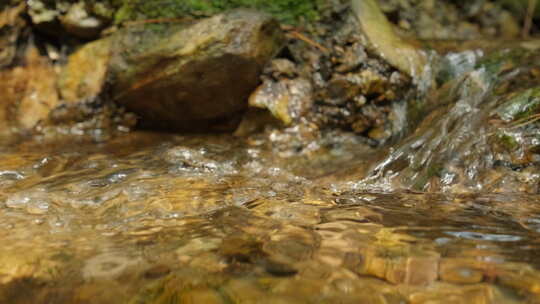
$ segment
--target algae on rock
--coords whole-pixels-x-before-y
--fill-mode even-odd
[[[259,76],[265,63],[281,49],[283,42],[283,37],[278,23],[268,15],[246,10],[237,10],[217,15],[189,25],[175,24],[155,29],[155,23],[129,27],[113,36],[113,52],[109,67],[109,75],[113,99],[139,115],[148,126],[180,130],[208,130],[220,125],[219,129],[231,129],[236,124],[228,125],[231,117],[240,115],[247,106],[247,98],[260,81]]]
[[[123,0],[120,7],[115,16],[115,23],[120,23],[126,21],[142,19],[177,18],[192,16],[208,16],[231,9],[238,8],[250,8],[257,9],[272,15],[280,21],[286,23],[295,23],[302,19],[311,20],[315,20],[319,15],[317,9],[322,0],[275,0],[271,1],[259,0],[175,0],[171,1],[153,0]]]
[[[401,71],[414,79],[421,77],[426,67],[427,61],[426,55],[413,45],[400,38],[393,30],[391,25],[374,0],[352,0],[352,9],[360,25],[361,31],[364,34],[371,49],[383,59]]]
[[[528,89],[507,100],[507,101],[496,109],[497,115],[505,121],[512,121],[518,119],[525,119],[537,113],[540,109],[540,88],[537,87],[535,88]]]

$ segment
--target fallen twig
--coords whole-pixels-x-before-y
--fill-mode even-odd
[[[515,122],[510,126],[509,125],[509,129],[516,129],[522,127],[540,120],[540,114],[535,114],[523,119],[519,120]],[[519,122],[522,121],[524,120],[523,124]]]
[[[286,31],[286,35],[287,37],[301,40],[318,49],[326,54],[327,54],[331,53],[329,49],[323,46],[312,39],[301,33],[292,27],[290,26],[282,26],[282,30]]]

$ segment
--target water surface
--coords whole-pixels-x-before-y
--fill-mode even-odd
[[[120,137],[106,144],[47,145],[24,141],[2,149],[0,156],[0,234],[3,243],[0,256],[0,303],[537,303],[540,299],[540,241],[540,208],[537,195],[513,193],[430,193],[410,190],[380,191],[342,186],[347,182],[333,183],[327,177],[347,166],[357,151],[337,146],[319,155],[281,157],[260,143],[230,136],[178,136],[139,132]]]

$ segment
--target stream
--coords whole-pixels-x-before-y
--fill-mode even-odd
[[[337,137],[310,155],[284,155],[276,152],[270,139],[257,137],[241,138],[230,135],[177,135],[138,131],[101,143],[70,140],[52,143],[22,137],[0,147],[0,303],[411,303],[540,303],[540,210],[538,190],[540,172],[533,157],[527,165],[515,159],[528,153],[517,148],[510,154],[493,148],[493,140],[501,134],[518,138],[519,143],[535,145],[540,139],[533,123],[517,128],[504,125],[503,105],[517,94],[537,95],[531,91],[540,81],[534,72],[539,61],[531,52],[515,55],[509,51],[487,55],[480,52],[449,53],[442,62],[446,80],[425,95],[423,121],[407,126],[411,131],[382,148],[375,149],[347,136]]]

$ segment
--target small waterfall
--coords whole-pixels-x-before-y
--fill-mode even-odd
[[[500,150],[498,141],[504,139],[509,121],[501,126],[503,116],[500,112],[501,104],[514,102],[514,96],[525,95],[525,106],[529,105],[536,96],[531,96],[530,88],[538,84],[533,81],[527,80],[532,68],[531,52],[504,50],[483,56],[482,51],[447,54],[438,64],[438,72],[436,77],[439,87],[430,91],[426,97],[415,104],[409,104],[409,120],[419,119],[419,123],[413,132],[389,150],[387,156],[373,165],[367,177],[353,184],[355,189],[363,188],[385,190],[392,190],[398,188],[422,191],[462,192],[497,191],[505,183],[507,172],[498,172],[496,167],[500,164],[508,164],[512,163],[509,153]],[[526,153],[521,146],[521,154]],[[529,131],[521,130],[523,134]]]

